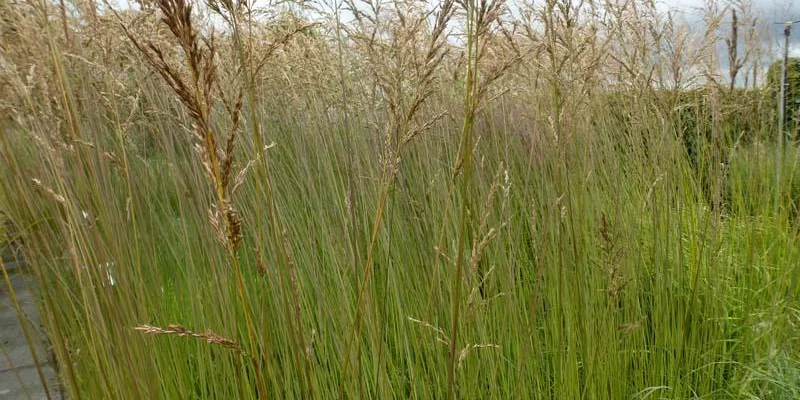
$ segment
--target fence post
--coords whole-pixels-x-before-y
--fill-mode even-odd
[[[782,64],[781,79],[778,103],[779,107],[778,112],[778,149],[782,152],[785,139],[785,128],[784,128],[786,116],[786,96],[788,80],[788,50],[789,40],[791,33],[791,29],[793,22],[785,22],[784,35],[784,43]]]

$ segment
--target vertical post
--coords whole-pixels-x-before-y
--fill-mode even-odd
[[[778,145],[781,150],[782,148],[785,137],[784,124],[785,126],[786,104],[786,90],[788,74],[788,47],[792,24],[790,21],[785,24],[784,35],[784,43],[782,65],[781,79],[779,99],[779,107],[778,114],[779,118],[778,125],[779,134]]]
[[[784,127],[785,123],[786,95],[788,60],[788,47],[793,21],[786,21],[784,31],[784,42],[782,66],[780,87],[778,103],[778,124],[776,168],[775,205],[775,213],[777,214],[780,201],[781,183],[781,172],[784,153],[785,131]]]

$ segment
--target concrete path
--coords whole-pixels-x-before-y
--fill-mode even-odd
[[[39,400],[48,398],[26,339],[16,310],[5,281],[0,270],[0,400]],[[36,352],[51,400],[62,400],[57,375],[53,367],[45,336],[40,321],[34,294],[31,288],[32,283],[30,277],[26,276],[20,263],[10,261],[7,250],[2,260],[7,268],[14,291],[34,342]]]

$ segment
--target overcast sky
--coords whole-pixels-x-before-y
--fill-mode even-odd
[[[769,40],[777,58],[783,46],[783,32],[784,26],[781,22],[800,20],[800,0],[737,0],[742,3],[749,2],[755,14],[763,21],[769,22],[768,27],[771,36]],[[699,20],[703,7],[707,0],[657,0],[659,5],[664,9],[671,9],[681,12],[690,22]],[[800,23],[793,26],[790,42],[790,56],[800,56]],[[727,0],[717,0],[720,7],[735,1]]]
[[[763,45],[773,51],[776,60],[782,55],[784,22],[789,21],[800,21],[800,0],[655,0],[658,8],[664,11],[673,10],[678,12],[690,23],[702,26],[703,7],[710,1],[716,1],[719,7],[723,7],[728,4],[735,3],[749,3],[754,13],[769,31],[768,37]],[[790,42],[790,56],[800,57],[800,22],[793,26]],[[125,8],[130,6],[131,0],[111,0]]]

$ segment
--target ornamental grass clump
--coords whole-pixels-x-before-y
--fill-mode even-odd
[[[523,4],[489,0],[284,2],[159,0],[120,5],[82,0],[20,3],[0,0],[0,211],[36,292],[42,322],[63,391],[71,398],[255,398],[600,398],[796,398],[800,393],[800,304],[800,244],[797,233],[797,152],[776,142],[775,98],[762,68],[769,52],[761,46],[765,25],[745,2],[704,4],[697,24],[650,1],[601,2],[549,0]]]

